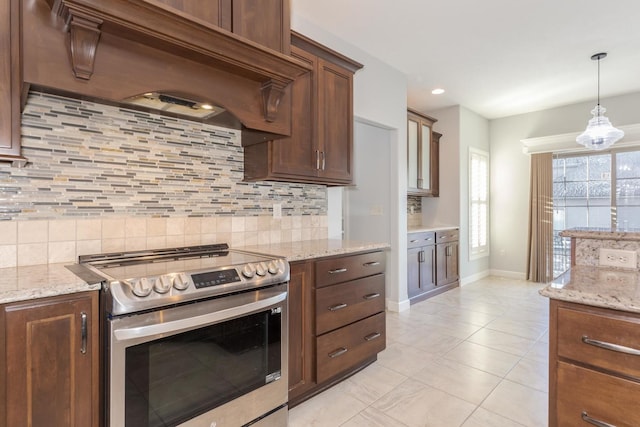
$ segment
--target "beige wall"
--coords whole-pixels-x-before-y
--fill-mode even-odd
[[[526,267],[526,254],[528,219],[529,175],[529,156],[522,153],[521,139],[584,131],[591,112],[595,104],[594,100],[562,107],[498,119],[490,121],[489,130],[491,146],[491,268],[494,273],[524,278]],[[602,99],[600,104],[607,108],[607,115],[614,126],[620,126],[640,123],[640,92]]]

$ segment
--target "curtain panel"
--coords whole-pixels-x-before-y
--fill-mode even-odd
[[[530,200],[529,207],[529,217],[527,263],[527,270],[526,274],[527,280],[544,283],[553,279],[553,188],[552,153],[531,154]]]

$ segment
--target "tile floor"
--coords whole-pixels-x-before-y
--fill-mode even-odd
[[[378,361],[341,383],[292,409],[289,414],[289,427],[376,427],[441,427],[542,427],[547,425],[548,399],[548,300],[537,293],[541,285],[524,281],[495,277],[490,277],[450,291],[414,305],[407,312],[387,314],[387,347],[378,357]]]

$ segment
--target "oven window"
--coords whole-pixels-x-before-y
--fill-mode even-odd
[[[281,368],[281,316],[278,310],[269,310],[127,348],[126,354],[125,418],[127,427],[160,426],[175,426],[262,386],[271,381],[274,376],[279,376]]]

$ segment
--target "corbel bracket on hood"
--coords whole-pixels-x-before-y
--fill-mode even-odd
[[[105,99],[112,102],[122,102],[127,98],[147,92],[168,90],[193,93],[205,98],[220,96],[225,99],[211,99],[234,114],[246,128],[267,134],[286,136],[290,134],[290,101],[287,87],[299,76],[311,70],[308,64],[176,10],[156,0],[36,0],[30,5],[24,5],[25,82],[43,88],[49,88],[88,97]],[[59,75],[63,69],[45,71],[36,63],[46,61],[51,66],[54,48],[58,54],[62,53],[51,37],[64,41],[75,81],[69,81]],[[115,60],[129,61],[122,65],[129,70],[125,80],[123,71],[111,68]],[[221,89],[224,85],[236,88],[237,100],[229,100],[230,96]],[[182,78],[193,81],[192,87],[187,90],[185,82],[176,80],[177,70],[184,70]],[[207,69],[212,69],[211,78],[220,81],[204,86],[199,82],[206,78]],[[154,75],[143,75],[153,65]],[[113,84],[124,80],[125,89]],[[158,82],[164,86],[153,87],[150,82]],[[167,82],[178,82],[174,87],[167,87]],[[42,8],[43,3],[48,5],[48,12]],[[44,14],[58,18],[53,21]],[[231,83],[221,81],[228,79]]]

